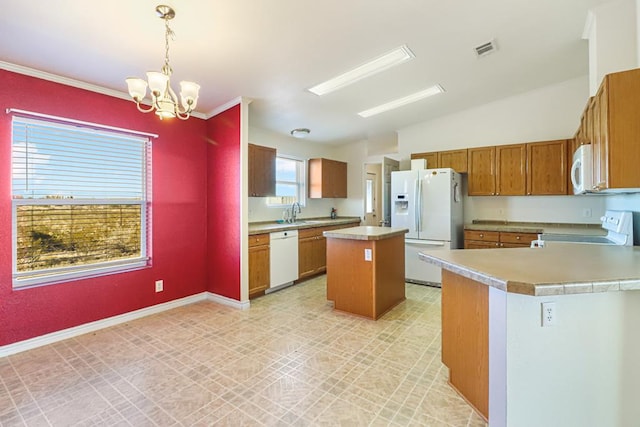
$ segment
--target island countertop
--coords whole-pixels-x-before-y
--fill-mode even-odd
[[[418,256],[424,261],[429,262],[460,275],[507,292],[538,296],[634,290],[640,290],[640,247],[562,243],[553,243],[541,248],[519,248],[436,251],[423,251]]]
[[[386,239],[407,233],[408,229],[404,228],[392,227],[362,226],[347,228],[322,232],[326,238],[332,238],[356,240],[379,240]]]

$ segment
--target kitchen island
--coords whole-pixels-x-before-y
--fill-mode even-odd
[[[420,258],[443,268],[442,297],[442,361],[449,369],[449,383],[489,421],[489,426],[634,426],[640,418],[640,409],[635,397],[640,386],[640,338],[640,247],[551,243],[543,248],[496,249],[426,252],[420,253]],[[542,305],[552,308],[551,325],[543,327],[543,317],[548,314]]]
[[[334,302],[334,309],[374,319],[378,318],[405,299],[404,254],[404,235],[409,230],[402,228],[361,226],[323,232],[327,240],[327,299]]]

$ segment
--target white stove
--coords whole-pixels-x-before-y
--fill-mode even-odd
[[[599,236],[572,234],[562,234],[544,233],[538,235],[538,240],[544,242],[554,242],[598,244],[633,246],[633,217],[632,212],[624,211],[607,210],[601,218],[603,230],[607,231],[607,236]]]

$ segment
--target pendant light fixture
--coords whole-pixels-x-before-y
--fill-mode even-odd
[[[175,17],[175,12],[170,6],[160,5],[155,8],[158,16],[165,21],[165,60],[160,72],[154,71],[147,72],[148,83],[142,79],[134,77],[126,79],[129,93],[135,102],[139,111],[146,113],[153,111],[162,119],[176,117],[182,120],[188,119],[195,108],[197,103],[200,86],[194,82],[180,81],[180,101],[171,87],[170,80],[172,69],[169,63],[169,37],[173,38],[176,34],[169,28],[169,21]],[[141,102],[145,98],[148,85],[151,93],[151,106],[147,109],[141,108]]]

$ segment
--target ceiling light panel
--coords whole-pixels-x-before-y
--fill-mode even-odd
[[[324,95],[354,83],[360,80],[371,76],[412,59],[416,56],[412,52],[405,44],[392,51],[368,62],[358,67],[308,89],[311,92],[319,96]]]
[[[426,89],[398,99],[389,102],[358,113],[358,115],[365,118],[379,114],[423,99],[444,92],[444,89],[439,85],[435,85]]]

